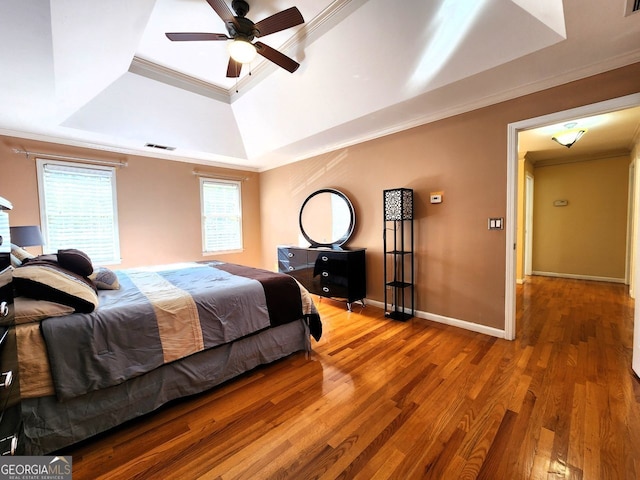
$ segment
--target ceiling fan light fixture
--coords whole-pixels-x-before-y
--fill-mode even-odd
[[[559,144],[568,148],[569,148],[576,142],[585,134],[587,130],[583,128],[574,128],[576,125],[576,123],[569,123],[564,126],[568,129],[558,132],[551,138]]]
[[[189,32],[168,32],[164,35],[171,41],[223,41],[232,40],[226,45],[230,56],[227,66],[227,78],[238,78],[243,64],[251,62],[258,53],[267,60],[292,73],[296,71],[300,64],[279,51],[259,42],[251,43],[255,37],[261,37],[272,34],[303,24],[304,19],[297,7],[291,7],[269,16],[256,23],[245,17],[249,10],[249,4],[244,0],[233,0],[232,7],[235,11],[235,16],[224,0],[206,0],[209,5],[225,24],[227,34],[219,33]]]
[[[256,47],[247,40],[241,39],[236,38],[236,39],[228,43],[228,50],[231,57],[237,62],[245,64],[246,63],[250,63],[255,57],[257,53]]]

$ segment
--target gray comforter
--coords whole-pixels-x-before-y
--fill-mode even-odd
[[[56,394],[61,401],[119,384],[150,371],[162,365],[198,352],[231,342],[270,327],[272,323],[267,303],[279,304],[275,297],[268,302],[261,282],[246,276],[235,275],[209,265],[194,265],[186,268],[155,271],[141,270],[119,271],[120,290],[100,291],[100,306],[95,312],[47,319],[41,323],[42,333],[46,343]],[[284,276],[275,283],[283,285],[281,289],[268,288],[269,295],[290,295],[292,290],[296,290],[298,300],[285,302],[294,310],[286,313],[287,321],[303,318],[299,286],[291,277]]]

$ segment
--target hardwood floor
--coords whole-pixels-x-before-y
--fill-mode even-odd
[[[623,285],[534,277],[518,290],[517,341],[510,342],[419,319],[403,323],[385,319],[379,309],[370,306],[347,313],[341,304],[325,300],[318,303],[326,331],[308,359],[304,352],[255,371],[210,392],[177,403],[62,453],[73,455],[73,480],[89,478],[128,479],[272,479],[423,479],[640,479],[640,383],[631,370],[633,306]]]

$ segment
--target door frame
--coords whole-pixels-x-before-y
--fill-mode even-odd
[[[635,299],[634,267],[633,267],[635,252],[633,247],[637,230],[637,226],[634,220],[636,217],[636,205],[638,201],[636,193],[638,189],[636,183],[636,158],[632,158],[629,167],[628,190],[627,232],[627,240],[625,262],[625,282],[629,289],[629,295]]]
[[[568,121],[580,117],[586,117],[634,107],[640,106],[640,93],[617,98],[512,123],[507,125],[507,198],[505,223],[506,227],[505,256],[505,320],[504,337],[509,340],[514,340],[516,332],[516,245],[517,233],[518,147],[518,133],[522,131]],[[640,371],[640,308],[636,308],[634,314],[634,364]],[[640,240],[636,239],[636,251],[640,252]],[[638,278],[638,273],[640,269],[636,269],[636,285]]]
[[[533,237],[533,212],[534,190],[534,176],[529,173],[525,173],[525,180],[524,184],[525,188],[524,205],[525,210],[524,227],[525,230],[524,235],[524,256],[523,267],[524,277],[531,275],[532,271],[533,247],[532,249]]]

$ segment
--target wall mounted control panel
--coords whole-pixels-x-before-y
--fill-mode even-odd
[[[433,204],[437,204],[442,203],[443,199],[443,192],[431,192],[430,195],[430,203]]]

